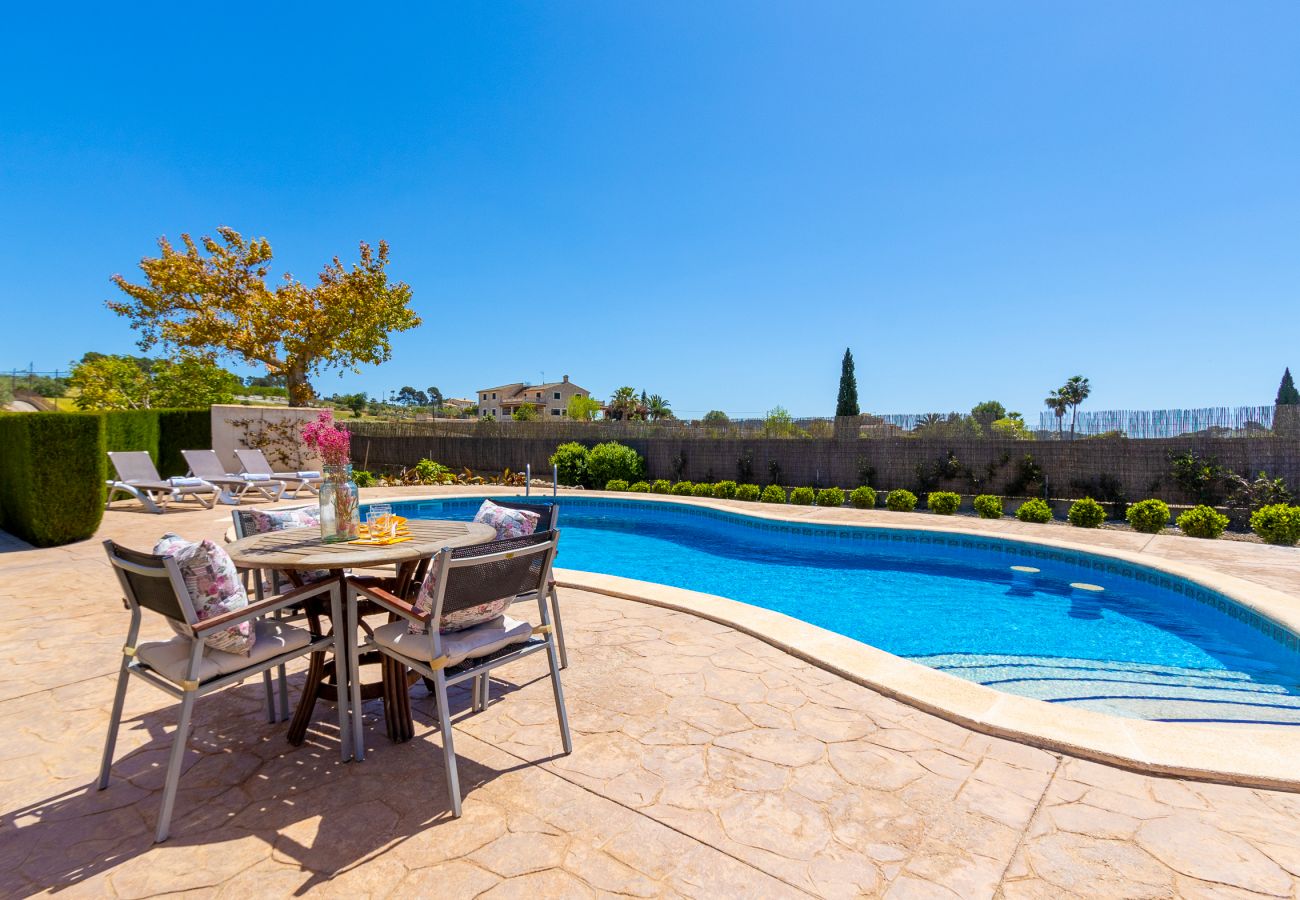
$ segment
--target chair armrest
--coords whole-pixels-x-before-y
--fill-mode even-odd
[[[349,576],[347,580],[349,586],[359,594],[374,602],[382,608],[392,613],[414,622],[425,624],[431,619],[431,614],[421,614],[409,603],[386,590],[375,585],[368,580]]]
[[[203,621],[194,627],[195,634],[202,636],[212,631],[249,620],[327,591],[336,586],[337,582],[333,578],[324,581],[304,586],[252,603],[247,606]]]

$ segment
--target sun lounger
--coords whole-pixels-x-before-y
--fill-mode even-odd
[[[299,491],[305,489],[313,494],[319,494],[319,486],[323,479],[319,471],[275,472],[261,449],[237,449],[235,453],[239,460],[244,474],[256,476],[265,476],[282,483],[289,492],[289,498],[296,498]]]
[[[144,451],[111,451],[108,455],[117,475],[117,480],[107,480],[108,490],[106,509],[118,494],[122,493],[139,500],[149,512],[164,513],[167,502],[191,497],[207,508],[214,506],[210,498],[217,494],[217,489],[203,479],[195,477],[180,477],[165,479],[160,476],[149,454]]]
[[[201,450],[183,450],[182,454],[192,475],[202,479],[220,490],[223,502],[238,505],[243,496],[251,490],[273,501],[279,500],[285,488],[285,484],[268,476],[227,473],[214,449]]]

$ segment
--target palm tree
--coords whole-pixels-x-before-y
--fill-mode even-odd
[[[674,416],[669,403],[660,395],[656,394],[649,396],[645,403],[649,419],[653,421],[657,421],[674,418]]]
[[[1074,437],[1076,428],[1078,408],[1090,394],[1091,390],[1089,379],[1078,375],[1070,377],[1059,392],[1072,410],[1071,436]]]
[[[630,386],[624,386],[616,390],[609,402],[606,414],[608,418],[616,420],[629,420],[635,417],[638,406],[635,389]]]
[[[1062,388],[1052,392],[1045,398],[1044,402],[1048,409],[1054,413],[1057,419],[1058,425],[1058,438],[1062,435],[1063,419],[1069,406],[1069,403]]]

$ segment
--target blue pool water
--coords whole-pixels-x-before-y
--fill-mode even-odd
[[[987,538],[965,538],[929,532],[791,525],[685,505],[565,496],[559,498],[561,539],[557,566],[651,581],[713,594],[775,610],[957,676],[1012,693],[1113,714],[1158,720],[1300,725],[1300,656],[1295,637],[1259,620],[1217,594],[1174,577],[1100,557]],[[395,504],[395,511],[413,518],[471,519],[482,500],[458,498]],[[1071,589],[1072,581],[1099,585],[1101,593]],[[1014,575],[1014,564],[1039,568],[1038,575]]]

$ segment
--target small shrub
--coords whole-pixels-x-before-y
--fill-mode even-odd
[[[1181,514],[1177,519],[1177,525],[1184,534],[1191,537],[1211,539],[1216,539],[1220,537],[1229,523],[1229,519],[1212,508],[1205,505],[1200,505]]]
[[[990,519],[1000,519],[1004,514],[1003,502],[1000,496],[984,494],[975,497],[973,504],[977,513],[981,518]]]
[[[643,477],[645,473],[645,464],[643,458],[632,448],[612,441],[598,444],[590,450],[587,461],[587,482],[590,488],[605,484],[611,480],[633,481]]]
[[[706,497],[711,498],[713,494],[714,485],[706,482],[701,482],[695,484],[691,492],[693,496],[700,497]]]
[[[762,491],[759,500],[763,503],[774,503],[783,504],[787,502],[785,489],[778,485],[773,484],[765,487]]]
[[[629,488],[629,482],[623,479],[611,479],[606,483],[605,488],[606,491],[627,491]]]
[[[421,484],[431,484],[438,483],[443,475],[449,475],[451,469],[426,458],[420,460],[411,470]]]
[[[897,489],[889,492],[886,498],[886,506],[890,511],[899,512],[910,512],[915,509],[917,502],[917,497],[912,492],[902,489]]]
[[[941,515],[953,515],[959,507],[961,500],[960,495],[954,492],[936,491],[928,493],[927,502],[927,508],[933,513]]]
[[[671,494],[682,496],[688,496],[692,495],[694,487],[693,483],[689,481],[680,481],[672,485]]]
[[[755,502],[759,500],[761,492],[757,484],[739,484],[736,489],[736,499],[749,502]]]
[[[1084,498],[1074,502],[1068,512],[1068,520],[1072,526],[1083,528],[1099,528],[1106,518],[1105,508],[1096,501],[1090,498]]]
[[[671,482],[665,479],[657,479],[650,485],[650,492],[657,494],[668,494],[672,493],[672,486]]]
[[[823,489],[817,492],[816,499],[816,505],[824,507],[840,507],[844,505],[845,497],[844,491],[837,487]]]
[[[572,486],[582,485],[586,481],[589,455],[588,449],[580,443],[574,442],[568,442],[558,446],[555,452],[550,456],[549,461],[556,469],[556,477],[561,485]]]
[[[1153,534],[1159,533],[1168,523],[1170,519],[1170,511],[1168,505],[1159,499],[1148,499],[1135,504],[1128,509],[1126,518],[1129,524],[1134,530],[1142,533]]]
[[[791,491],[789,498],[789,503],[796,505],[813,505],[815,498],[815,493],[811,488],[805,487],[798,487]]]
[[[738,488],[735,481],[725,480],[716,483],[713,487],[713,496],[718,499],[732,499],[736,497]]]
[[[631,484],[627,489],[628,491],[633,492],[646,493],[650,492],[650,484],[645,481],[638,481]]]
[[[1016,518],[1023,522],[1041,524],[1051,521],[1053,517],[1052,510],[1049,504],[1040,498],[1033,498],[1023,503],[1016,512]]]
[[[1295,545],[1300,539],[1300,508],[1279,503],[1265,506],[1253,513],[1250,518],[1250,524],[1253,531],[1267,543],[1288,546]]]
[[[849,498],[850,502],[855,508],[864,509],[874,508],[876,505],[876,494],[875,490],[868,486],[863,485],[856,488],[850,493]]]
[[[358,488],[365,488],[374,487],[377,483],[376,477],[369,470],[354,470],[352,477]]]

